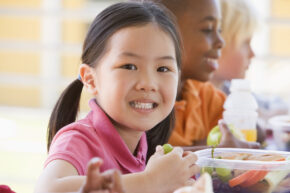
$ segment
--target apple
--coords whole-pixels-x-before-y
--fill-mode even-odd
[[[165,154],[166,154],[172,151],[173,149],[173,147],[169,144],[165,144],[161,147],[163,147],[164,153]]]
[[[217,146],[220,142],[222,134],[220,130],[218,125],[214,127],[209,133],[207,139],[207,145],[210,146]],[[245,138],[243,134],[240,130],[236,129],[235,129],[233,125],[228,125],[230,130],[235,137],[240,140],[245,140]]]

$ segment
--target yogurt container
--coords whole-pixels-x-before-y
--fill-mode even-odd
[[[279,150],[283,150],[290,151],[290,115],[278,115],[280,116],[276,116],[269,119],[269,125],[272,130],[273,130],[273,136],[275,143],[275,144]]]
[[[201,169],[200,174],[207,172],[211,175],[213,183],[213,188],[215,193],[275,193],[290,193],[290,152],[249,149],[229,148],[216,148],[214,149],[207,149],[194,152],[198,155],[197,165],[199,165]]]

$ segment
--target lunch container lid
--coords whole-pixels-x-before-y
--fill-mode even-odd
[[[275,127],[275,129],[281,129],[283,130],[290,131],[290,115],[278,115],[280,116],[275,116],[269,119],[269,123],[271,126],[270,128],[274,129],[273,127]]]
[[[264,154],[278,154],[283,156],[287,159],[284,161],[267,161],[245,160],[230,160],[226,159],[212,158],[212,148],[201,150],[195,152],[195,153],[198,157],[196,164],[201,167],[227,168],[229,169],[250,170],[265,170],[272,171],[289,170],[290,173],[290,152],[283,151],[261,150],[253,149],[231,148],[214,148],[214,157],[218,157],[221,153],[250,153],[255,155]]]

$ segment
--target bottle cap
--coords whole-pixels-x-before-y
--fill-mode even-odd
[[[234,109],[237,111],[240,111],[247,112],[248,110],[253,111],[251,110],[256,111],[258,107],[258,106],[257,102],[254,96],[252,95],[250,87],[250,82],[246,80],[242,79],[233,79],[231,83],[230,89],[231,93],[230,94],[227,98],[223,106],[225,110]],[[239,91],[241,92],[236,92]]]
[[[231,81],[230,92],[239,91],[250,91],[251,93],[250,82],[248,80],[242,79],[234,79]]]

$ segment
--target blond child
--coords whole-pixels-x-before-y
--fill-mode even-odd
[[[235,78],[245,78],[245,73],[249,66],[252,58],[254,57],[254,53],[251,46],[251,40],[258,23],[256,14],[246,0],[220,0],[221,4],[222,12],[222,23],[221,28],[223,29],[222,36],[226,42],[225,46],[222,50],[222,54],[219,60],[219,68],[215,71],[211,81],[215,86],[222,89],[223,87],[224,81],[231,80]],[[228,94],[228,91],[225,92]]]
[[[248,1],[244,0],[220,0],[222,9],[222,28],[223,30],[222,35],[226,43],[225,47],[222,50],[222,54],[219,60],[219,67],[212,78],[211,81],[215,86],[221,89],[224,93],[229,94],[230,81],[233,79],[241,79],[245,78],[246,72],[248,69],[255,54],[251,45],[251,41],[254,33],[258,25],[258,18],[254,9]],[[259,121],[259,126],[263,126],[269,117],[279,114],[286,114],[288,111],[287,104],[283,100],[278,97],[272,96],[267,96],[259,94],[254,94],[258,103]],[[264,140],[260,134],[260,141]]]

